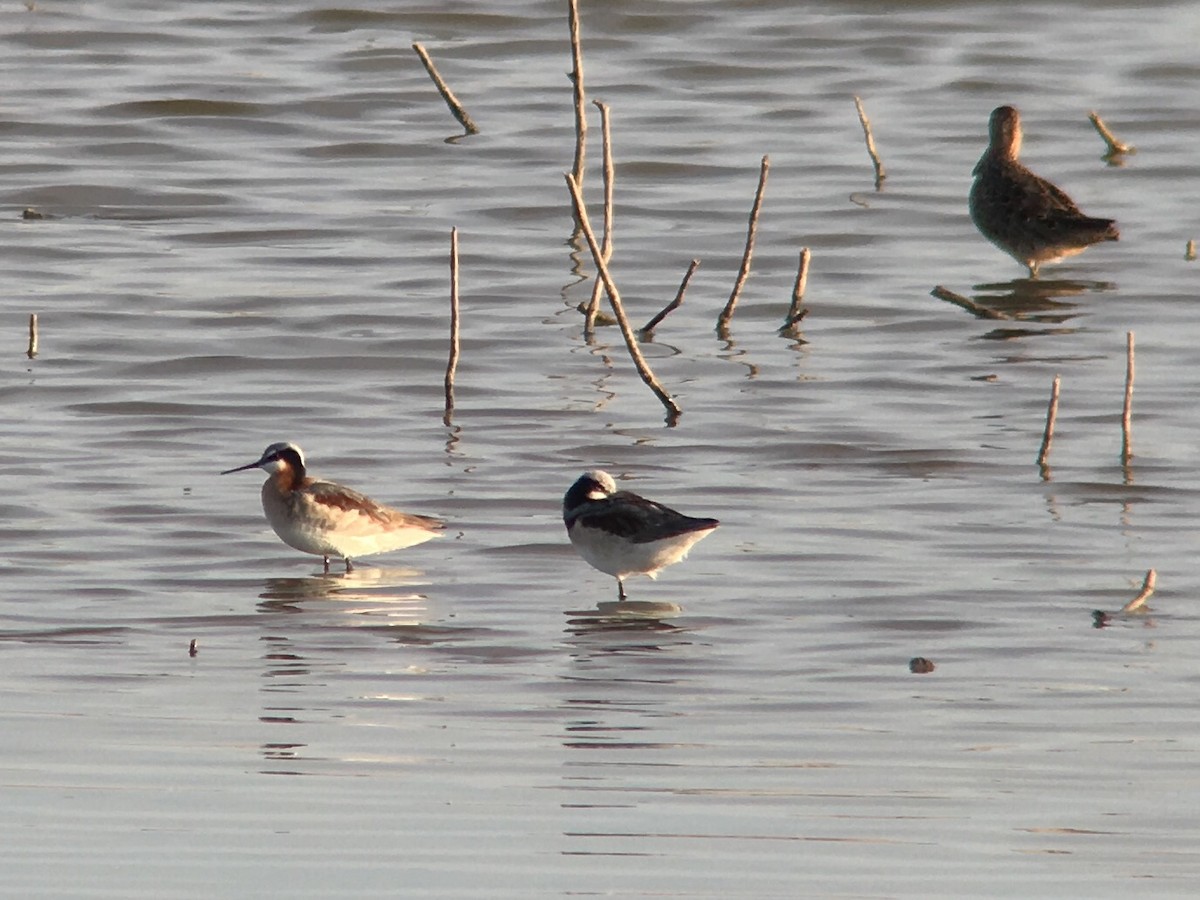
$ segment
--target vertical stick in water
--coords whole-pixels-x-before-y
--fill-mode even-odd
[[[451,425],[454,407],[454,383],[457,364],[460,352],[459,325],[459,269],[457,228],[453,228],[451,232],[450,261],[450,304],[451,308],[450,325],[450,347],[448,364],[445,379],[445,410],[443,420],[444,424]]]
[[[38,354],[38,317],[36,313],[32,313],[29,318],[29,337],[27,353],[28,358],[33,359]]]
[[[730,321],[744,285],[748,277],[756,236],[759,216],[762,204],[769,167],[769,156],[763,155],[761,163],[760,176],[754,202],[749,216],[747,240],[740,268],[730,297],[717,322],[717,330],[722,339],[727,336]]]
[[[582,185],[585,165],[585,152],[587,125],[585,108],[586,102],[584,88],[578,0],[568,0],[569,14],[569,26],[572,55],[572,71],[568,74],[573,84],[576,132],[576,146],[572,174],[578,184]]]
[[[602,252],[606,263],[611,260],[612,255],[614,169],[612,160],[610,114],[609,106],[600,101],[594,101],[595,106],[599,109],[601,117],[602,136],[603,178],[604,191]],[[586,312],[585,330],[589,332],[594,331],[603,284],[598,274]]]
[[[1122,418],[1122,432],[1123,436],[1122,451],[1122,463],[1127,465],[1132,457],[1131,432],[1131,411],[1135,369],[1134,346],[1135,348],[1134,332],[1130,331],[1127,335],[1127,359],[1125,388]]]
[[[807,246],[801,249],[796,280],[794,284],[789,311],[782,327],[786,329],[796,324],[803,316],[805,312],[802,307],[806,285],[810,260],[810,250]]]
[[[875,186],[878,190],[887,176],[884,167],[876,149],[870,123],[861,100],[857,95],[854,99],[859,119],[864,132],[867,150],[873,164],[875,172]]]
[[[1060,389],[1060,376],[1056,375],[1053,381],[1051,395],[1048,407],[1045,428],[1040,451],[1037,460],[1038,465],[1045,468],[1052,443],[1058,408]]]

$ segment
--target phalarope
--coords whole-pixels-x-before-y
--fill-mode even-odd
[[[618,579],[618,601],[627,600],[623,580],[631,575],[644,574],[654,579],[660,570],[685,558],[693,545],[711,533],[720,523],[714,518],[693,518],[628,491],[618,491],[613,478],[603,470],[593,470],[582,474],[564,495],[563,517],[570,540],[581,557],[593,567]]]
[[[329,557],[344,557],[346,572],[353,571],[352,558],[406,548],[440,536],[445,524],[436,518],[409,514],[381,505],[365,495],[336,483],[308,476],[303,451],[294,443],[278,442],[267,447],[257,461],[221,472],[225,474],[260,467],[271,475],[263,484],[261,495],[265,515],[275,532],[283,542],[298,550],[323,557],[325,572],[329,571]]]
[[[1033,173],[1018,161],[1023,137],[1018,110],[1011,106],[1000,106],[992,112],[989,124],[990,143],[973,171],[975,179],[968,199],[972,219],[983,236],[1028,268],[1031,277],[1037,277],[1040,264],[1056,262],[1079,253],[1094,243],[1120,239],[1115,220],[1088,217],[1083,214],[1069,196],[1053,184]]]

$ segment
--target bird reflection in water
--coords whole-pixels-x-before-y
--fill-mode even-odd
[[[1001,319],[1055,327],[1028,328],[1008,326],[999,327],[985,336],[994,339],[1010,339],[1024,336],[1074,333],[1078,328],[1074,326],[1062,327],[1081,313],[1080,304],[1071,300],[1092,293],[1115,291],[1116,285],[1110,282],[1081,281],[1065,279],[1049,280],[1018,279],[1008,282],[979,284],[974,287],[972,298],[978,306],[998,314]]]
[[[646,615],[628,615],[608,613],[598,609],[583,611],[569,611],[565,614],[569,617],[566,630],[573,634],[581,634],[611,632],[677,632],[683,629],[664,620],[667,616],[658,617]]]
[[[277,577],[267,579],[260,595],[260,610],[266,612],[312,612],[314,607],[306,604],[310,601],[320,601],[322,611],[368,617],[371,624],[419,624],[429,619],[428,597],[412,589],[427,583],[419,580],[423,573],[412,568],[357,568],[348,573],[299,577]]]

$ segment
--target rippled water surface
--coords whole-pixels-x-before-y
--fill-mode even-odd
[[[0,892],[15,897],[1187,897],[1198,890],[1196,521],[1200,514],[1196,270],[1183,251],[1195,236],[1199,13],[1189,4],[582,2],[587,95],[610,105],[616,170],[613,273],[636,326],[671,299],[690,260],[702,260],[684,301],[643,349],[684,413],[674,427],[637,377],[615,327],[587,338],[577,306],[589,297],[594,265],[574,231],[563,176],[575,151],[565,2],[311,4],[304,2],[36,2],[0,14],[0,260],[5,276],[0,392],[1,531]],[[313,469],[403,508],[449,519],[447,538],[330,574],[275,539],[259,511],[257,472],[218,477],[279,439],[302,443]],[[1123,236],[1026,281],[1023,269],[977,235],[964,207],[991,108],[1007,102],[1024,111],[1026,161],[1094,214],[1118,218]],[[602,617],[615,585],[576,557],[561,528],[561,494],[582,469],[600,466],[629,488],[723,524],[684,564],[629,585],[633,600],[680,610],[655,620]],[[461,242],[462,348],[453,421],[443,424],[451,228]],[[762,156],[771,159],[751,273],[727,336],[713,330],[737,273]],[[463,138],[409,45],[421,40],[482,130]],[[1137,334],[1132,461],[1122,467],[1120,421],[1127,331]],[[779,335],[803,246],[813,251],[801,334]],[[1119,610],[1153,567],[1159,582],[1148,612],[1093,627],[1092,609]],[[1052,378],[1063,390],[1049,469],[1035,465]],[[853,102],[863,98],[888,177],[877,192]],[[587,197],[600,221],[599,121],[590,103]],[[1010,316],[981,320],[929,294],[940,284]],[[1090,109],[1138,152],[1106,162]],[[24,355],[28,314],[39,314],[39,354]]]

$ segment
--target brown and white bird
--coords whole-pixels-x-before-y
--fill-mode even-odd
[[[270,474],[261,491],[263,509],[270,525],[283,542],[298,550],[323,557],[325,572],[329,571],[329,557],[343,557],[347,573],[353,570],[351,559],[410,547],[440,536],[445,526],[444,522],[435,518],[405,513],[380,504],[358,492],[336,483],[308,476],[303,451],[295,444],[280,441],[267,447],[258,460],[220,473],[225,474],[259,467]]]
[[[969,195],[970,214],[979,231],[991,242],[1027,267],[1031,277],[1036,277],[1041,264],[1056,262],[1079,253],[1097,242],[1120,239],[1115,220],[1089,217],[1083,214],[1067,194],[1050,182],[1036,175],[1018,161],[1022,139],[1020,116],[1015,106],[1000,106],[992,112],[989,125],[990,143],[974,169],[975,179]]]
[[[618,601],[627,600],[623,582],[630,575],[644,574],[654,579],[660,570],[685,558],[693,545],[711,533],[720,523],[714,518],[693,518],[631,492],[618,490],[612,476],[601,470],[593,470],[582,474],[564,495],[563,518],[569,538],[579,555],[593,567],[618,579]]]

